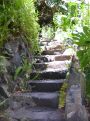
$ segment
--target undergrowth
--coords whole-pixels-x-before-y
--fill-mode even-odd
[[[38,18],[37,17],[37,13],[35,11],[34,0],[1,0],[0,3],[0,46],[2,46],[8,39],[8,37],[11,33],[14,37],[17,36],[22,35],[24,36],[26,41],[28,42],[30,49],[31,50],[34,52],[37,51],[39,51],[38,40],[38,36],[39,26],[37,22]]]

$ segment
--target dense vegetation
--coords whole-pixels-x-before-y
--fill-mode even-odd
[[[79,31],[75,33],[71,34],[73,35],[73,39],[74,39],[76,44],[78,45],[79,49],[77,52],[78,58],[79,56],[80,65],[82,70],[85,74],[86,78],[86,94],[89,99],[90,97],[90,4],[86,4],[88,5],[83,5],[83,7],[81,15],[82,19],[81,24],[81,31]],[[82,14],[82,13],[86,13],[87,14]]]
[[[3,82],[8,84],[8,91],[12,92],[13,91],[17,88],[17,85],[20,85],[18,86],[19,90],[21,88],[25,89],[26,85],[26,81],[29,76],[31,72],[31,58],[32,54],[34,54],[40,51],[38,43],[39,28],[38,19],[38,13],[36,12],[35,3],[34,5],[35,1],[33,0],[1,0],[0,3],[0,83],[2,83]],[[19,78],[19,82],[18,80]],[[18,82],[19,84],[17,84]]]
[[[76,2],[70,1],[64,1],[52,0],[48,0],[50,1],[46,1],[46,4],[53,12],[51,21],[48,24],[50,25],[47,25],[42,27],[42,33],[43,37],[49,37],[49,39],[53,39],[55,34],[55,33],[59,31],[59,32],[58,36],[60,40],[60,35],[61,35],[64,41],[64,42],[69,44],[69,47],[73,47],[73,45],[77,47],[77,50],[75,47],[75,51],[77,51],[77,55],[79,59],[80,63],[81,70],[85,73],[86,77],[86,92],[88,97],[90,97],[90,4],[89,2],[81,1],[74,1]],[[42,12],[44,10],[43,8]],[[42,0],[44,1],[46,0]],[[47,14],[49,14],[48,12]],[[43,16],[45,16],[44,14]]]
[[[39,47],[38,46],[38,33],[39,25],[37,23],[37,13],[35,11],[34,0],[13,0],[15,1],[11,0],[1,0],[0,3],[0,46],[7,41],[9,36],[12,35],[15,37],[18,36],[23,36],[25,40],[26,41],[27,41],[29,45],[32,49],[33,51],[37,51]]]

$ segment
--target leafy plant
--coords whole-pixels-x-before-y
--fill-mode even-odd
[[[30,76],[30,75],[32,68],[32,64],[30,64],[30,62],[26,59],[24,59],[23,62],[22,66],[21,66],[17,68],[16,67],[15,73],[13,79],[14,77],[14,81],[15,79],[19,85],[19,88],[23,90],[25,90],[27,87],[27,81]]]
[[[74,39],[76,44],[80,47],[79,51],[77,52],[78,58],[79,56],[80,64],[82,69],[86,75],[86,92],[89,97],[90,95],[90,28],[87,26],[83,26],[83,32],[79,33],[73,34],[73,39]]]
[[[66,93],[68,86],[68,84],[66,83],[64,83],[61,89],[60,94],[59,104],[60,108],[61,108],[65,107],[65,103]]]
[[[28,42],[29,46],[32,51],[33,52],[39,50],[38,41],[38,34],[39,26],[37,22],[38,18],[37,17],[37,13],[35,11],[34,0],[13,0],[15,1],[11,0],[2,0],[4,1],[0,2],[0,45],[2,46],[3,43],[7,40],[8,40],[8,37],[11,33],[14,36],[22,35],[24,36],[26,41]]]
[[[4,56],[0,56],[0,73],[3,74],[1,73],[6,73],[7,71],[7,67],[9,64],[5,57]]]
[[[90,67],[90,28],[89,28],[86,26],[83,27],[83,32],[79,33],[73,34],[73,39],[77,41],[74,42],[80,47],[80,49],[77,53],[80,60],[81,67],[84,69],[88,67]]]
[[[27,59],[25,59],[22,65],[23,66],[18,67],[15,72],[14,79],[15,79],[20,75],[22,75],[27,78],[28,76],[29,73],[30,75],[32,65],[30,63]],[[24,74],[26,75],[23,75]]]
[[[52,27],[50,26],[43,26],[42,29],[42,36],[47,39],[48,38],[49,39],[53,39],[54,35],[54,31]]]

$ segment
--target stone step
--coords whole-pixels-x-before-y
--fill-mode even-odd
[[[52,109],[38,108],[32,108],[30,109],[22,108],[20,109],[15,111],[14,109],[14,111],[9,109],[8,108],[8,113],[10,116],[12,120],[13,121],[67,121],[65,119],[64,112],[59,109],[51,110]]]
[[[34,57],[36,61],[36,63],[47,62],[56,61],[60,61],[71,60],[71,56],[59,54],[60,55],[46,55],[36,56]]]
[[[46,69],[48,64],[46,63],[37,63],[33,64],[33,69],[38,70],[38,69],[41,70],[45,70]]]
[[[40,43],[41,46],[39,47],[42,48],[42,46],[45,47],[43,50],[50,51],[55,50],[64,51],[65,49],[65,45],[64,45],[57,41],[45,42],[46,41]]]
[[[33,71],[30,75],[30,79],[37,80],[37,79],[41,80],[44,79],[42,80],[49,79],[65,79],[67,74],[68,70],[62,70],[62,71],[58,69],[49,69],[51,70],[39,71]]]
[[[35,91],[42,92],[50,92],[59,91],[63,84],[66,80],[62,79],[60,80],[36,80],[30,81],[28,82],[30,86],[31,87],[33,92],[37,92]]]
[[[34,79],[32,80],[38,79],[42,79],[40,80],[45,79],[65,79],[66,77],[66,75],[70,67],[71,61],[52,61],[54,62],[50,62],[41,64],[41,63],[36,65],[36,66],[30,75],[30,79]],[[45,68],[47,69],[44,69]]]
[[[69,68],[71,63],[72,62],[67,60],[65,61],[54,61],[50,62],[38,63],[34,64],[34,69],[37,70],[45,70],[46,69],[47,70],[52,69],[56,69],[63,70],[64,68],[64,70]]]
[[[32,93],[28,92],[30,93],[17,93],[13,95],[12,100],[17,102],[21,102],[23,106],[24,105],[32,107],[36,107],[37,106],[40,107],[38,106],[42,107],[57,108],[58,108],[59,100],[59,93],[57,92],[49,93],[51,92],[46,93],[48,92],[30,92]]]
[[[45,55],[56,55],[61,54],[65,51],[62,50],[57,49],[53,50],[45,50],[40,54]]]

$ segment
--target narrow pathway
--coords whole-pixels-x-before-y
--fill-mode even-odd
[[[31,79],[30,80],[28,83],[32,89],[32,92],[22,93],[14,94],[11,98],[11,102],[10,107],[8,110],[8,112],[10,116],[12,121],[65,121],[64,112],[59,109],[58,106],[59,106],[60,90],[63,84],[66,80],[66,75],[69,69],[69,65],[71,64],[71,60],[70,56],[64,56],[58,53],[58,55],[54,54],[55,52],[55,49],[53,54],[47,55],[43,55],[39,57],[35,57],[35,60],[34,69],[30,76]]]

